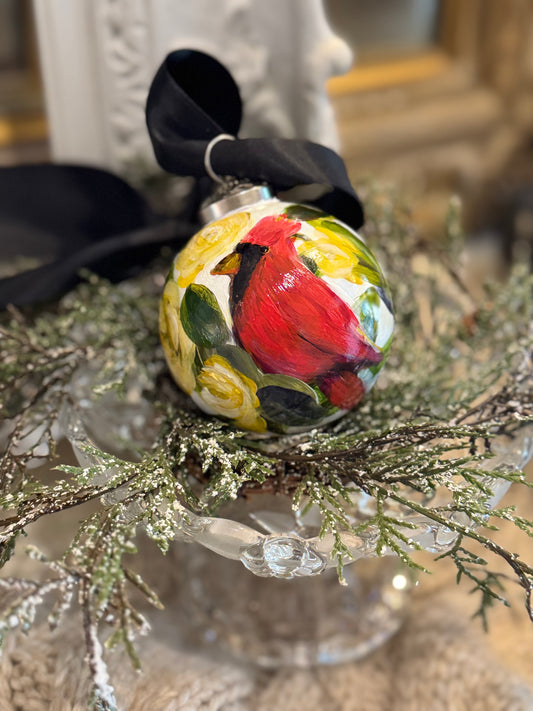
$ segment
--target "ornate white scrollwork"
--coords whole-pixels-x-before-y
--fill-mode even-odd
[[[211,53],[229,68],[240,88],[245,108],[241,136],[262,135],[305,138],[334,147],[337,143],[337,131],[325,84],[329,76],[347,70],[352,56],[346,44],[332,33],[325,16],[321,0],[270,0],[269,4],[258,0],[195,0],[194,4],[165,0],[149,3],[143,0],[40,0],[34,0],[54,159],[91,163],[122,172],[134,162],[154,163],[145,125],[144,106],[151,78],[167,52],[187,47]]]
[[[122,167],[139,158],[151,155],[144,117],[146,97],[152,73],[150,58],[149,31],[149,18],[146,3],[141,0],[93,0],[96,30],[96,39],[99,49],[98,55],[101,59],[102,81],[107,109],[107,119],[109,130],[109,144],[112,154],[112,162],[116,165]]]

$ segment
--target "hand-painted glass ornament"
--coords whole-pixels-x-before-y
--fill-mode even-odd
[[[285,203],[271,197],[238,208],[213,221],[196,234],[177,256],[168,276],[160,307],[160,334],[171,373],[179,385],[205,412],[227,419],[237,427],[259,433],[291,433],[313,428],[334,420],[359,403],[373,384],[389,350],[394,324],[389,289],[375,257],[356,233],[337,219],[304,205]],[[246,193],[237,194],[238,202],[247,203]]]

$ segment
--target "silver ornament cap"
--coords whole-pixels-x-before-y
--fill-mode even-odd
[[[203,206],[199,212],[200,219],[203,224],[207,224],[215,220],[221,219],[229,213],[241,207],[249,206],[273,198],[273,193],[270,187],[266,185],[260,185],[246,184],[238,183],[228,192],[219,197],[215,193],[213,201]]]

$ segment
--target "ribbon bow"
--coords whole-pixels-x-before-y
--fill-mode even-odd
[[[168,55],[155,76],[148,97],[146,113],[148,128],[157,160],[165,170],[181,175],[205,176],[206,172],[206,153],[212,141],[222,134],[237,135],[242,118],[242,104],[237,86],[228,71],[215,59],[201,52],[190,50],[178,50]],[[234,141],[217,141],[210,152],[210,163],[214,173],[257,183],[265,182],[276,192],[288,190],[296,186],[317,184],[325,187],[325,194],[312,202],[321,209],[334,215],[357,229],[364,222],[362,206],[351,185],[342,159],[332,150],[309,141],[278,138],[238,138]]]
[[[178,248],[198,227],[184,216],[177,220],[154,214],[142,197],[121,179],[105,171],[81,166],[35,165],[0,169],[0,264],[17,256],[39,258],[46,264],[0,280],[0,309],[10,303],[20,305],[50,300],[76,283],[80,269],[87,268],[112,280],[123,279],[142,269],[165,243]],[[157,160],[165,170],[181,175],[204,177],[210,173],[266,184],[278,192],[302,185],[322,185],[326,191],[314,204],[358,229],[363,222],[362,207],[350,183],[342,159],[330,149],[307,141],[276,138],[220,140],[222,134],[237,135],[241,121],[242,104],[237,86],[228,71],[214,58],[197,51],[179,50],[168,55],[155,76],[148,96],[146,114],[148,128]]]

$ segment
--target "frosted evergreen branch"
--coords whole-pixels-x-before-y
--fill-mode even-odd
[[[45,605],[49,597],[55,595],[57,601],[48,616],[48,623],[51,628],[55,628],[60,622],[64,614],[71,606],[73,598],[73,592],[79,581],[80,577],[77,571],[70,570],[57,562],[49,561],[36,549],[32,547],[28,547],[27,551],[33,558],[45,563],[57,576],[40,582],[10,577],[0,579],[0,589],[3,593],[0,597],[0,647],[6,633],[11,629],[19,628],[26,633],[34,623],[39,609]]]
[[[461,578],[470,580],[481,595],[479,613],[484,622],[488,604],[501,598],[502,577],[495,574],[468,547],[477,542],[507,562],[525,592],[528,612],[532,617],[533,567],[479,531],[504,519],[531,536],[532,523],[507,506],[488,511],[494,481],[531,486],[518,471],[489,469],[496,435],[511,434],[533,418],[533,320],[532,279],[522,265],[513,268],[507,285],[488,285],[485,302],[475,303],[461,272],[450,259],[450,247],[457,253],[461,233],[457,206],[452,204],[440,250],[424,247],[395,199],[369,186],[366,233],[378,254],[386,243],[381,259],[395,288],[397,334],[385,374],[362,406],[328,428],[278,442],[275,453],[224,423],[200,415],[179,394],[167,376],[157,338],[158,270],[140,280],[115,286],[92,277],[51,311],[26,317],[14,309],[0,323],[0,412],[7,421],[0,472],[0,503],[6,513],[0,524],[0,567],[7,563],[25,529],[40,518],[97,499],[99,509],[84,520],[59,561],[44,561],[56,574],[42,590],[30,582],[7,579],[21,595],[21,608],[0,617],[2,629],[9,630],[8,618],[33,619],[23,601],[44,594],[58,595],[49,622],[57,625],[77,590],[83,611],[85,636],[93,681],[95,707],[109,711],[115,705],[99,639],[108,618],[113,628],[105,646],[123,645],[135,664],[134,635],[147,632],[146,621],[128,600],[128,585],[136,588],[152,606],[161,607],[157,596],[136,573],[124,565],[123,554],[135,552],[135,535],[140,528],[165,552],[179,529],[176,512],[215,513],[222,504],[244,494],[277,493],[292,497],[294,507],[316,505],[321,515],[321,536],[331,535],[339,573],[352,554],[342,539],[345,530],[360,536],[375,531],[379,552],[396,554],[414,568],[412,530],[403,513],[412,512],[459,535],[450,553]],[[126,395],[133,380],[161,426],[153,445],[141,447],[134,462],[112,455],[97,445],[86,455],[103,465],[62,468],[59,481],[39,481],[30,467],[43,460],[55,465],[54,444],[68,403],[77,404],[72,381],[91,363],[92,390],[83,396],[96,401],[112,392]],[[365,491],[376,511],[354,522],[347,514],[355,493]],[[427,273],[413,270],[413,256],[434,252]],[[430,323],[422,326],[419,304],[412,294],[427,294]],[[449,495],[445,503],[431,504],[433,495],[443,489]]]
[[[460,534],[463,539],[475,541],[505,561],[510,567],[516,576],[520,585],[524,589],[526,597],[525,599],[526,609],[531,620],[533,623],[533,566],[520,559],[518,555],[507,550],[502,546],[491,539],[483,535],[473,527],[466,526],[458,522],[445,517],[429,507],[425,507],[391,490],[383,489],[383,494],[403,505],[408,509],[412,510],[445,527]],[[457,564],[458,557],[451,557]],[[494,595],[495,598],[500,599],[498,595]]]
[[[91,706],[96,711],[117,711],[117,706],[114,691],[110,683],[108,671],[103,656],[103,651],[98,635],[98,626],[92,606],[91,586],[88,581],[81,581],[79,600],[83,615],[83,624],[85,643],[87,654],[87,660],[92,682],[91,699]]]
[[[137,473],[134,469],[127,478],[122,478],[119,483],[113,482],[107,485],[96,485],[80,491],[53,492],[46,496],[40,494],[36,497],[32,497],[24,501],[18,508],[17,514],[0,520],[0,545],[5,544],[17,534],[30,524],[45,516],[60,512],[83,504],[112,492],[135,478]],[[0,501],[0,507],[4,507],[10,502],[8,497]]]
[[[474,583],[471,593],[481,593],[480,605],[474,615],[481,618],[484,629],[488,631],[487,609],[496,601],[500,602],[506,606],[510,606],[507,600],[498,593],[504,589],[501,581],[503,574],[493,572],[487,569],[487,561],[479,556],[474,554],[462,546],[463,536],[461,535],[451,550],[438,557],[437,560],[447,557],[452,559],[457,569],[457,582],[459,583],[464,576]]]

